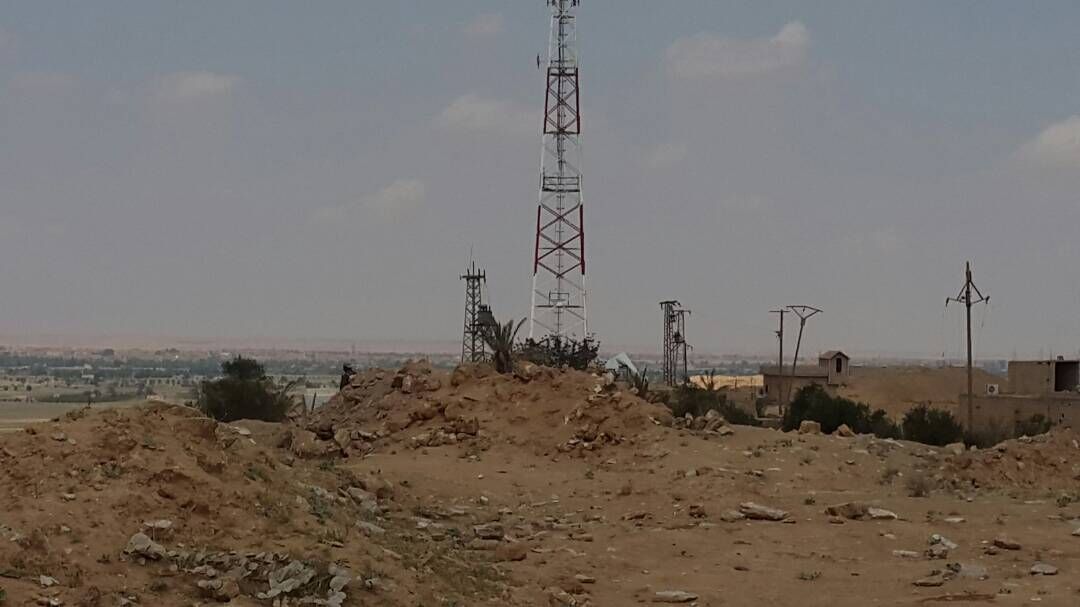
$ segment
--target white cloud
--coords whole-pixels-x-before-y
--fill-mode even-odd
[[[1062,121],[1051,125],[1030,141],[1022,145],[1018,153],[1021,158],[1042,165],[1060,168],[1080,168],[1080,115],[1074,115]]]
[[[467,35],[475,37],[483,37],[494,36],[502,33],[505,28],[504,20],[501,14],[495,13],[487,13],[479,15],[464,26],[463,30]]]
[[[542,121],[541,112],[503,100],[484,98],[474,94],[468,94],[460,97],[443,110],[436,119],[436,124],[444,128],[463,131],[521,136],[537,135]]]
[[[666,51],[668,69],[677,77],[689,79],[704,79],[753,76],[799,66],[805,61],[810,43],[810,34],[802,22],[794,21],[787,24],[774,36],[766,38],[741,39],[731,38],[709,33],[702,33],[677,39]]]
[[[157,79],[151,85],[152,94],[157,100],[174,103],[182,103],[227,96],[239,86],[240,81],[239,77],[206,71],[185,71],[168,74]]]
[[[320,208],[312,214],[311,223],[324,227],[347,224],[355,219],[355,214],[364,211],[374,212],[386,216],[391,216],[412,210],[421,204],[426,199],[426,187],[423,181],[416,179],[398,179],[378,191],[361,197],[356,201],[337,206]]]
[[[646,161],[646,165],[652,169],[664,169],[673,167],[681,163],[685,158],[688,150],[685,144],[668,142],[659,144],[649,151]]]
[[[426,194],[426,189],[423,181],[416,179],[399,179],[371,195],[365,197],[362,202],[365,207],[383,212],[396,212],[411,209],[424,201]]]

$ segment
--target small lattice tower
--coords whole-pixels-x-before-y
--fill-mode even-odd
[[[673,386],[681,382],[688,381],[688,361],[687,352],[689,347],[685,334],[685,321],[691,310],[684,309],[678,300],[668,300],[660,303],[663,315],[663,380],[666,385]]]
[[[465,272],[460,278],[465,281],[465,311],[461,362],[479,362],[484,360],[486,354],[483,333],[484,329],[481,316],[484,308],[483,299],[483,288],[486,283],[486,273],[477,267],[475,262],[471,262]]]

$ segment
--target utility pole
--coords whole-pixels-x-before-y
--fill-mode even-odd
[[[974,430],[973,396],[973,353],[971,309],[974,304],[989,302],[989,297],[982,294],[973,282],[971,266],[970,262],[965,263],[965,281],[957,297],[946,299],[946,308],[950,302],[964,303],[966,313],[967,381],[966,405],[967,411],[967,428],[969,432]],[[978,297],[974,299],[972,295],[973,290]]]
[[[545,0],[552,12],[548,57],[546,68],[546,89],[542,130],[542,148],[534,252],[529,338],[538,337],[538,331],[560,339],[574,337],[583,338],[588,335],[585,280],[586,270],[584,214],[582,187],[581,135],[582,129],[580,105],[576,18],[579,0]]]
[[[779,341],[779,349],[777,366],[777,370],[780,377],[780,381],[779,392],[776,396],[779,411],[782,415],[784,407],[783,398],[784,391],[783,368],[783,359],[784,317],[790,311],[783,308],[771,310],[770,313],[778,314],[779,320],[779,329],[775,332]]]
[[[801,341],[806,321],[810,318],[823,311],[812,306],[802,305],[789,305],[788,309],[799,317],[800,322],[796,348],[794,354],[792,365],[792,377],[796,374],[797,361],[801,345]]]
[[[689,347],[685,337],[685,319],[691,312],[681,306],[680,302],[673,300],[660,302],[664,319],[663,346],[663,381],[670,386],[675,386],[679,380],[679,369],[681,361],[682,381],[689,381],[688,372],[687,351]]]

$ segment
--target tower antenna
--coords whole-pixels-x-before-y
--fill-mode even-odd
[[[965,307],[966,313],[966,341],[967,353],[966,376],[967,382],[966,405],[967,428],[970,433],[974,429],[973,420],[973,355],[971,309],[974,304],[981,303],[989,303],[989,296],[983,295],[975,285],[973,281],[970,261],[965,263],[965,280],[957,297],[946,298],[946,308],[950,302],[962,303]],[[973,298],[973,291],[978,299]]]
[[[539,330],[559,339],[572,336],[586,337],[588,333],[586,308],[584,218],[582,187],[580,94],[575,10],[579,0],[545,0],[552,10],[548,58],[546,68],[546,89],[542,130],[541,163],[535,239],[529,338],[535,338]]]
[[[668,300],[660,302],[663,313],[664,326],[663,333],[663,381],[670,386],[674,386],[680,381],[689,382],[687,352],[690,347],[686,341],[685,324],[686,316],[690,315],[691,311],[684,308],[677,300]]]
[[[485,341],[483,337],[484,325],[483,319],[484,311],[489,309],[483,302],[483,287],[486,283],[486,273],[477,267],[475,261],[470,260],[470,264],[459,278],[465,281],[465,307],[461,362],[479,362],[485,359]]]

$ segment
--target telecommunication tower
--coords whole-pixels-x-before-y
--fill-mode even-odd
[[[483,311],[486,307],[483,303],[483,287],[486,283],[486,273],[477,267],[473,260],[460,278],[465,281],[465,310],[462,355],[461,362],[479,362],[485,359],[485,343],[483,335],[484,329],[481,316]]]
[[[539,331],[558,338],[587,336],[585,270],[584,213],[582,193],[581,123],[576,25],[575,11],[580,0],[545,0],[552,10],[546,77],[538,208],[534,246],[534,259],[529,336],[534,337]]]
[[[663,341],[663,379],[666,385],[674,386],[681,381],[688,381],[688,374],[687,351],[689,347],[685,337],[685,317],[690,314],[690,310],[684,309],[679,301],[669,300],[660,302],[664,318]]]

